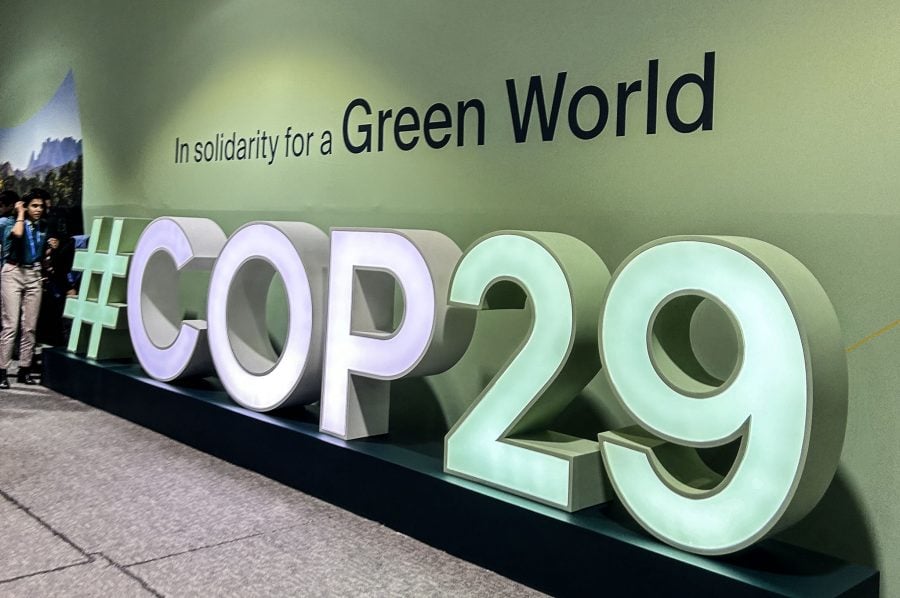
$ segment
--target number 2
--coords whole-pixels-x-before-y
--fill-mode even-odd
[[[600,302],[610,277],[608,269],[596,253],[576,238],[557,233],[515,231],[497,233],[480,240],[463,256],[454,275],[450,295],[450,304],[485,310],[485,296],[493,283],[509,280],[524,288],[533,306],[533,322],[527,338],[507,364],[457,422],[445,437],[444,468],[446,472],[494,486],[571,512],[607,500],[598,443],[548,430],[553,420],[600,369],[597,340]]]

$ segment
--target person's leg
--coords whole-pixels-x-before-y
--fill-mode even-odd
[[[7,379],[7,370],[9,366],[18,329],[19,312],[21,303],[22,287],[21,269],[12,265],[4,264],[0,276],[0,320],[2,320],[2,331],[0,331],[0,388],[10,388]]]
[[[22,320],[19,358],[20,370],[19,381],[29,385],[37,383],[31,376],[30,371],[35,344],[35,335],[38,317],[40,312],[42,289],[41,273],[39,269],[25,269],[22,302]]]

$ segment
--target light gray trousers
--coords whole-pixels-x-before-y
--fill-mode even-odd
[[[41,268],[25,268],[5,263],[0,272],[0,318],[2,318],[2,332],[0,332],[0,369],[7,370],[10,364],[17,332],[21,320],[21,337],[19,353],[19,366],[31,366],[35,343],[35,332],[40,308],[42,289]]]

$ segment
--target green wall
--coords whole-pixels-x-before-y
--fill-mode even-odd
[[[304,220],[319,226],[429,227],[450,235],[464,248],[484,233],[508,228],[564,231],[589,243],[612,269],[643,242],[674,234],[722,234],[755,237],[780,246],[804,262],[819,279],[836,306],[847,348],[900,319],[900,99],[900,10],[894,2],[865,1],[844,5],[813,3],[619,2],[253,2],[127,3],[102,0],[67,3],[7,0],[0,9],[0,128],[24,122],[48,100],[70,68],[74,69],[84,135],[85,215],[206,215],[229,231],[254,218]],[[784,538],[883,570],[883,594],[900,596],[900,468],[896,467],[900,337],[899,326],[849,351],[850,401],[847,437],[837,478],[819,506]],[[341,141],[341,119],[348,102],[362,96],[376,109],[415,106],[421,116],[430,104],[480,98],[485,106],[485,143],[476,146],[472,126],[462,147],[397,149],[389,132],[385,151],[351,155]],[[520,312],[498,312],[480,321],[473,349],[454,370],[430,380],[398,384],[398,404],[414,408],[437,429],[452,423],[507,356],[493,344],[514,347],[518,340],[501,334],[526,322]],[[236,162],[175,164],[175,140],[207,140],[219,132],[253,135],[258,128],[283,135],[286,127],[334,135],[333,154],[321,156],[316,143],[310,156]],[[549,87],[560,70],[569,73],[556,140],[540,143],[534,121],[528,143],[514,143],[505,79],[515,79],[521,95],[531,75],[540,74]],[[678,74],[701,71],[705,52],[715,51],[714,127],[708,131],[677,133],[665,122],[665,91]],[[581,141],[568,132],[565,109],[575,89],[592,83],[610,96],[611,118],[602,135]],[[658,133],[645,134],[646,94],[631,97],[625,136],[614,135],[616,83],[645,79],[650,59],[659,59],[660,88]],[[593,382],[560,422],[571,429],[624,421],[601,380]],[[686,121],[699,110],[699,92],[685,89],[679,107]],[[586,124],[592,115],[586,105],[580,116]],[[411,394],[428,397],[416,406]]]

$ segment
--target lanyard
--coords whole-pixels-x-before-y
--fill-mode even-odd
[[[36,246],[37,245],[35,237],[38,234],[31,222],[26,222],[26,237],[28,241],[29,249],[29,255],[27,256],[25,261],[32,264],[38,257]]]

